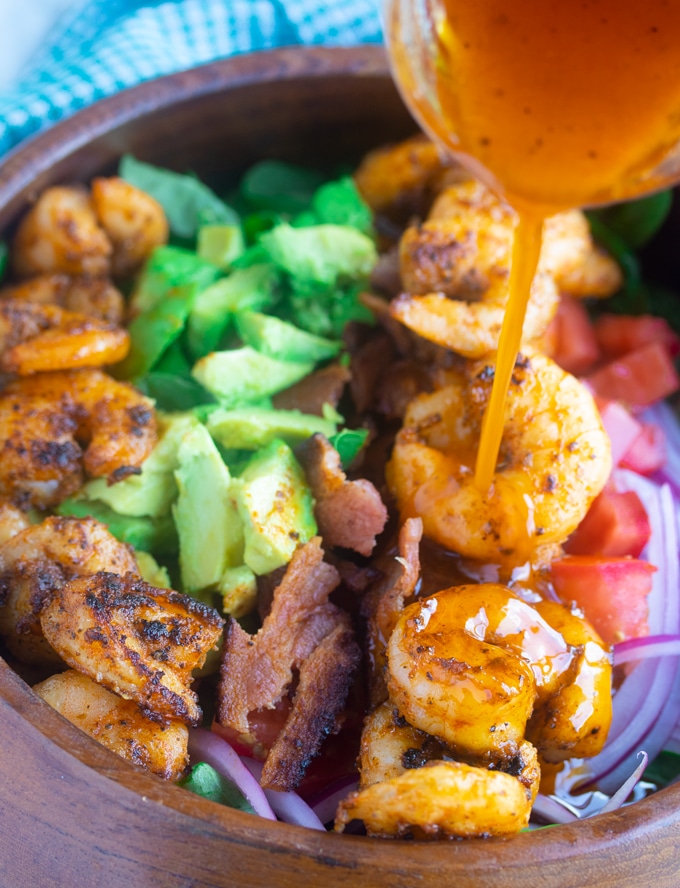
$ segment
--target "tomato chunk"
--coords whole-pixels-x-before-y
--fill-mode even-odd
[[[680,379],[665,346],[657,342],[649,344],[607,364],[588,377],[589,383],[598,396],[618,400],[633,407],[643,408],[670,395],[680,387]]]
[[[649,540],[651,533],[650,523],[645,507],[636,493],[632,491],[620,492],[605,489],[593,502],[586,516],[564,546],[568,553],[576,555],[618,556],[629,556],[638,557]]]
[[[569,373],[580,375],[591,369],[600,359],[600,351],[588,313],[581,302],[571,297],[562,296],[553,323],[551,332],[554,337],[552,344],[552,356],[556,363]]]
[[[649,315],[636,316],[603,314],[594,322],[594,336],[605,358],[616,358],[652,343],[659,343],[665,346],[671,356],[677,356],[680,351],[680,339],[665,319]]]
[[[624,406],[617,401],[596,397],[595,400],[605,429],[610,439],[613,465],[617,467],[623,457],[630,449],[643,430],[643,424],[636,420]]]
[[[552,581],[557,594],[566,603],[572,602],[582,609],[587,618],[605,642],[612,644],[631,638],[649,635],[647,598],[652,586],[652,575],[657,568],[646,562],[631,558],[604,558],[582,555],[569,555],[552,563],[551,568]]]
[[[659,427],[650,423],[643,423],[640,433],[634,440],[621,459],[620,465],[643,475],[649,475],[661,469],[665,464],[667,457],[666,439],[663,430]]]

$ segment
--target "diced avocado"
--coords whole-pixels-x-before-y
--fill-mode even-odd
[[[117,514],[106,503],[82,499],[67,499],[57,507],[56,512],[64,516],[85,517],[89,516],[108,526],[112,535],[122,542],[128,543],[138,550],[160,554],[170,554],[176,551],[178,539],[174,523],[169,515],[158,518],[125,516]]]
[[[158,588],[171,589],[171,582],[166,568],[158,564],[156,560],[150,553],[142,551],[136,551],[135,556],[143,580]]]
[[[171,504],[177,498],[177,486],[174,473],[178,466],[178,454],[183,439],[201,425],[192,413],[166,414],[158,413],[159,440],[149,456],[143,463],[141,475],[133,475],[114,485],[108,485],[106,479],[98,478],[87,482],[82,489],[81,496],[106,503],[120,515],[156,517],[169,514]]]
[[[247,346],[242,348],[212,353],[200,359],[194,366],[192,376],[225,407],[233,407],[263,398],[289,387],[310,373],[314,368],[314,362],[303,362],[281,361],[261,354]]]
[[[371,239],[354,228],[348,226],[327,224],[298,228],[283,223],[263,235],[260,240],[275,264],[292,276],[303,280],[329,284],[335,283],[340,276],[351,277],[368,277],[377,259],[376,247]]]
[[[256,577],[252,570],[244,564],[237,567],[227,568],[217,587],[217,591],[221,594],[223,603],[223,611],[237,619],[241,618],[253,611],[257,603],[257,582]]]
[[[199,257],[224,270],[228,269],[234,260],[244,253],[245,247],[243,233],[239,225],[204,225],[198,230],[197,253]]]
[[[307,332],[274,316],[252,311],[243,311],[235,314],[235,321],[238,334],[245,343],[260,352],[274,358],[290,361],[323,361],[336,356],[342,347],[342,342],[326,339]]]
[[[191,251],[176,246],[163,246],[155,249],[151,255],[136,283],[131,297],[130,310],[133,316],[149,311],[161,302],[171,289],[189,283],[196,283],[201,290],[213,283],[221,274],[220,269]]]
[[[243,525],[236,506],[231,476],[207,430],[202,426],[198,426],[183,438],[178,455],[179,466],[175,472],[179,496],[173,507],[173,514],[179,538],[179,562],[184,592],[193,593],[215,587],[228,567],[241,564],[243,560]]]
[[[361,196],[352,177],[346,176],[338,180],[326,183],[319,188],[314,195],[312,202],[312,206],[320,222],[351,226],[368,235],[372,234],[373,224],[373,218],[372,211]]]
[[[244,525],[245,545],[243,561],[257,575],[263,575],[289,562],[298,545],[306,542],[315,535],[317,528],[314,516],[312,494],[301,468],[287,444],[279,440],[275,440],[254,455],[240,477],[238,504]]]
[[[206,427],[215,440],[225,448],[257,450],[265,446],[275,439],[281,439],[292,446],[319,432],[330,438],[336,431],[335,423],[318,416],[304,414],[296,410],[277,410],[250,407],[232,410],[219,409],[212,412],[207,420]]]
[[[272,306],[276,300],[279,274],[271,264],[258,264],[250,267],[235,270],[228,276],[199,293],[195,300],[189,317],[187,330],[189,347],[192,355],[196,358],[201,357],[217,349],[234,312],[247,309],[258,310]]]

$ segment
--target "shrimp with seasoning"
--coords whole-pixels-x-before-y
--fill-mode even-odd
[[[167,780],[175,780],[182,776],[188,765],[188,729],[181,721],[174,721],[164,726],[151,719],[133,702],[122,699],[75,670],[69,670],[44,680],[33,687],[34,692],[59,713],[102,745],[128,761]]]
[[[169,232],[167,219],[161,206],[154,198],[119,177],[95,179],[92,184],[91,194],[92,204],[99,222],[112,244],[112,272],[114,276],[128,276],[140,267],[155,248],[167,242]]]
[[[611,446],[593,398],[585,386],[541,353],[527,350],[518,358],[508,393],[505,424],[498,463],[490,492],[477,489],[473,479],[474,461],[483,415],[493,381],[493,365],[481,362],[467,365],[463,370],[448,373],[449,384],[431,394],[419,395],[409,406],[386,470],[387,484],[396,498],[402,519],[421,516],[426,536],[468,558],[514,567],[527,561],[540,545],[563,542],[584,517],[592,501],[603,488],[611,472]]]
[[[121,327],[78,313],[71,312],[54,305],[38,305],[20,301],[0,301],[0,369],[6,373],[22,376],[53,370],[68,370],[117,363],[127,356],[130,346],[130,334]]]
[[[19,279],[47,272],[59,272],[69,275],[99,277],[109,275],[111,268],[111,256],[113,249],[109,239],[98,223],[89,194],[81,187],[55,186],[46,190],[19,223],[11,254],[13,271]]]
[[[476,180],[468,180],[452,186],[441,194],[425,224],[405,230],[400,242],[400,267],[404,292],[391,303],[392,316],[425,338],[471,359],[481,358],[496,349],[509,294],[509,273],[516,214]],[[523,342],[534,342],[544,334],[558,307],[560,291],[578,296],[611,294],[620,286],[622,278],[616,262],[594,247],[585,218],[578,210],[551,218],[546,224],[541,257],[531,289],[523,331]]]
[[[74,578],[106,570],[118,573],[138,575],[138,566],[130,547],[116,539],[105,526],[90,518],[47,517],[41,524],[22,526],[16,515],[4,504],[5,529],[9,536],[0,548],[0,633],[10,651],[22,662],[41,664],[61,664],[61,660],[44,638],[40,624],[40,612],[52,593],[64,583]]]
[[[152,586],[133,573],[124,575],[103,571],[67,582],[52,592],[50,599],[40,612],[40,621],[45,638],[68,665],[125,699],[132,700],[164,721],[177,719],[189,725],[198,725],[201,717],[197,696],[191,689],[192,670],[204,664],[208,651],[215,647],[222,633],[223,621],[214,609],[186,595]]]
[[[557,604],[550,612],[550,620],[543,617],[539,606],[532,606],[500,584],[483,584],[453,587],[406,607],[388,642],[388,688],[392,702],[411,725],[438,738],[463,755],[500,760],[514,756],[526,735],[537,747],[567,750],[581,749],[574,735],[597,751],[604,745],[611,720],[611,695],[601,692],[611,686],[611,660],[608,649],[587,622]],[[580,675],[583,649],[591,646],[588,657],[589,673]],[[531,721],[536,705],[550,715]],[[565,627],[566,636],[554,626]]]
[[[93,477],[107,477],[112,483],[135,473],[154,447],[157,437],[156,420],[152,402],[128,383],[116,381],[96,368],[38,374],[12,382],[0,392],[0,494],[20,505],[44,508],[56,505],[80,487],[86,474]]]
[[[0,289],[0,300],[4,299],[38,305],[55,305],[68,311],[86,315],[93,318],[119,326],[123,323],[125,315],[125,300],[121,293],[108,278],[70,277],[66,275],[45,273]]]

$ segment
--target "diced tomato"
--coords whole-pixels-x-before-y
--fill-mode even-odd
[[[250,738],[246,737],[231,729],[220,725],[216,720],[213,724],[212,729],[226,740],[239,754],[254,758],[264,759],[285,724],[292,707],[289,697],[284,696],[274,708],[258,710],[250,713],[248,719],[250,730]]]
[[[630,449],[643,430],[643,424],[634,418],[630,412],[619,402],[595,396],[595,400],[600,413],[603,425],[610,439],[612,454],[612,464],[615,466],[619,465],[620,461]]]
[[[614,557],[629,556],[638,557],[647,543],[651,534],[651,529],[648,516],[644,506],[637,494],[633,491],[621,492],[605,489],[594,501],[584,519],[565,545],[565,551],[574,555],[610,556]]]
[[[552,581],[556,592],[565,603],[573,602],[582,609],[587,618],[605,642],[613,644],[629,638],[649,635],[647,597],[652,587],[652,575],[657,568],[646,562],[631,558],[603,558],[581,555],[569,555],[552,563],[551,567]]]
[[[680,379],[665,346],[659,343],[651,343],[607,364],[588,377],[588,382],[599,397],[614,399],[636,408],[645,407],[672,394],[680,387]]]
[[[649,475],[659,470],[665,465],[667,457],[666,439],[663,430],[658,426],[648,423],[643,423],[640,433],[626,451],[621,460],[620,465],[643,475]]]
[[[551,333],[554,338],[552,342],[552,356],[556,363],[568,372],[578,376],[587,372],[600,360],[600,351],[588,313],[581,302],[571,297],[562,295]]]
[[[610,359],[619,357],[652,343],[659,343],[665,346],[671,356],[675,358],[680,352],[680,339],[665,319],[649,315],[635,316],[604,314],[597,318],[594,325],[594,335],[605,358]]]

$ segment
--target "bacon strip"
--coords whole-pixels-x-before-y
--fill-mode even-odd
[[[316,501],[315,515],[320,532],[326,545],[347,548],[366,556],[371,554],[375,545],[376,537],[384,528],[388,515],[379,493],[372,483],[363,479],[349,482],[341,467],[339,455],[323,435],[315,434],[302,445],[297,452]]]
[[[374,708],[389,699],[384,678],[386,645],[407,599],[415,594],[420,575],[419,545],[422,535],[422,520],[418,518],[406,519],[399,533],[398,547],[399,555],[393,557],[387,566],[383,577],[369,590],[362,603],[362,612],[368,623],[368,649],[371,660],[370,679],[370,705]]]
[[[361,655],[348,619],[343,616],[335,628],[318,646],[302,666],[292,710],[281,732],[271,748],[262,772],[261,783],[265,788],[286,791],[296,788],[303,778],[308,765],[318,752],[322,742],[335,729],[337,717],[344,707],[348,692]]]

